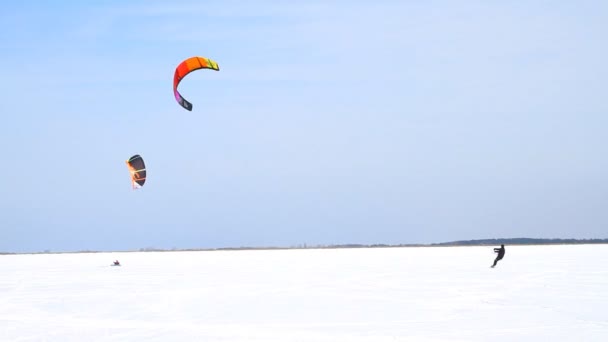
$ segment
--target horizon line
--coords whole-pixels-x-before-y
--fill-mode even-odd
[[[485,239],[457,240],[445,242],[433,243],[413,243],[391,244],[376,243],[372,244],[342,243],[344,244],[321,244],[309,245],[305,243],[291,246],[251,246],[229,247],[187,248],[165,248],[147,247],[131,250],[109,250],[109,251],[97,250],[53,251],[49,249],[35,252],[0,252],[0,255],[54,254],[102,253],[122,253],[145,252],[177,252],[200,251],[228,251],[251,250],[286,250],[309,249],[343,249],[366,248],[396,248],[419,247],[462,247],[485,246],[506,243],[513,245],[563,245],[586,244],[608,244],[608,238],[588,238],[584,239],[570,238],[503,238]]]

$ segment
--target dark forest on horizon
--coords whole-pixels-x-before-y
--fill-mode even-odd
[[[142,248],[135,250],[111,251],[82,250],[78,251],[57,251],[45,250],[40,252],[24,253],[0,252],[0,255],[25,254],[85,253],[124,252],[159,252],[182,251],[218,251],[241,250],[278,250],[301,249],[326,249],[349,248],[388,248],[411,247],[443,247],[466,246],[491,246],[504,244],[508,246],[519,245],[570,245],[593,244],[608,244],[608,239],[564,239],[554,238],[550,239],[544,238],[499,238],[497,239],[486,239],[462,240],[438,243],[420,244],[345,244],[311,245],[303,244],[286,247],[275,246],[241,247],[199,248],[170,248],[172,249],[150,247]]]

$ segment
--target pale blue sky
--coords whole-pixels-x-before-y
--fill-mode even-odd
[[[3,157],[0,172],[0,251],[126,250],[146,247],[173,248],[358,243],[425,243],[465,239],[513,237],[608,238],[608,107],[606,81],[608,77],[608,1],[170,1],[18,1],[2,3],[0,14],[0,149]],[[171,90],[174,68],[184,58],[200,55],[218,61],[221,72],[201,71],[188,75],[179,90],[195,106],[191,113],[177,105]],[[148,166],[148,181],[144,188],[133,192],[124,160],[140,153]]]

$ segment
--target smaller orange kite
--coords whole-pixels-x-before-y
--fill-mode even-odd
[[[129,170],[131,176],[132,188],[134,189],[141,188],[144,184],[146,180],[146,168],[143,160],[140,155],[134,155],[126,161],[127,166]]]

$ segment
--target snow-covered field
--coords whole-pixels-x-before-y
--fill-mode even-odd
[[[490,268],[494,255],[491,247],[412,248],[301,250],[66,254],[0,256],[0,341],[346,341],[608,341],[608,245],[573,246],[507,246],[506,256],[495,269]],[[113,259],[119,259],[124,266],[109,267]]]

